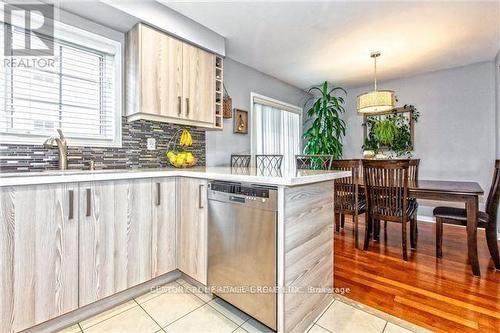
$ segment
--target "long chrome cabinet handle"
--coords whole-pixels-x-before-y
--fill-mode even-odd
[[[86,217],[91,216],[91,190],[92,189],[88,188],[86,190]]]
[[[199,187],[199,207],[200,209],[204,208],[202,201],[202,194],[204,185],[202,184],[200,184]]]
[[[189,116],[190,110],[190,103],[189,98],[186,98],[186,109],[187,107],[186,111],[186,115]]]
[[[156,205],[159,206],[160,206],[161,202],[161,185],[160,183],[156,183],[157,194],[156,201]]]
[[[181,109],[182,109],[181,107],[182,101],[181,96],[178,96],[178,116],[180,116],[182,112]]]
[[[74,192],[73,190],[69,190],[69,206],[68,219],[70,220],[74,218]]]

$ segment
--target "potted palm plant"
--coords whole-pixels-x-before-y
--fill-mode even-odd
[[[335,159],[341,159],[343,150],[343,140],[346,130],[346,125],[341,116],[345,111],[344,105],[345,101],[343,97],[337,95],[340,93],[347,94],[346,90],[341,87],[330,87],[326,80],[322,85],[313,87],[307,91],[314,95],[306,104],[310,103],[312,98],[313,103],[307,112],[308,119],[305,124],[311,123],[310,127],[306,130],[303,136],[307,141],[304,149],[304,153],[310,155],[333,155]]]

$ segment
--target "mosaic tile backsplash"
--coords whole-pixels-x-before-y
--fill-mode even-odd
[[[185,127],[180,125],[141,120],[128,123],[123,116],[122,121],[122,148],[90,147],[72,147],[70,141],[68,145],[68,169],[88,169],[91,160],[95,161],[95,169],[156,168],[169,166],[165,154],[169,140],[173,137],[178,129]],[[56,147],[48,149],[40,145],[13,145],[0,143],[0,172],[22,172],[58,169],[58,151]],[[198,159],[198,165],[205,165],[205,130],[193,127],[189,127],[193,140],[193,146],[188,148]],[[156,139],[156,150],[147,150],[147,140],[150,136]]]

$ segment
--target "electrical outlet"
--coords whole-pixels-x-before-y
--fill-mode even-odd
[[[155,150],[156,148],[156,139],[154,138],[147,138],[147,150]]]

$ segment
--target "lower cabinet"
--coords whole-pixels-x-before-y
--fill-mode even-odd
[[[52,185],[0,187],[0,332],[17,332],[78,308],[78,202],[76,198],[79,184],[55,184]]]
[[[151,179],[104,181],[80,184],[79,275],[79,305],[83,306],[151,279],[152,275],[151,263],[152,259],[151,251],[152,223],[152,192]]]
[[[169,272],[177,268],[177,263],[176,248],[177,244],[176,237],[176,229],[178,220],[176,194],[176,178],[172,177],[170,178],[164,178],[152,179],[152,185],[154,202],[152,208],[152,240],[151,244],[152,258],[152,277],[156,277]]]
[[[206,285],[207,283],[207,223],[208,214],[207,203],[207,180],[187,178],[178,178],[178,214],[179,218],[178,231],[178,244],[177,248],[178,258],[178,266],[180,270],[194,279]]]
[[[66,313],[174,270],[178,269],[203,284],[207,284],[207,180],[167,177],[165,178],[141,179],[27,186],[0,187],[0,332],[17,332]]]

